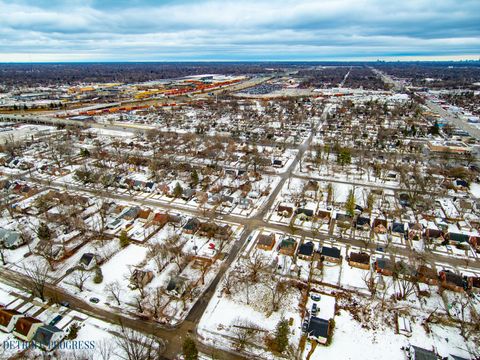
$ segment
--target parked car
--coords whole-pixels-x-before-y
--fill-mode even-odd
[[[316,314],[318,310],[317,305],[315,302],[312,307],[311,313],[313,316],[316,315]]]
[[[380,246],[377,246],[376,250],[380,252],[385,252],[385,251],[384,247]]]
[[[94,297],[93,297],[89,299],[89,301],[96,304],[99,303],[100,300],[98,298]]]
[[[70,303],[67,301],[61,301],[59,304],[64,307],[68,307],[66,308],[70,307]]]
[[[315,293],[312,293],[311,296],[310,296],[313,301],[319,301],[320,299],[320,295]]]
[[[61,315],[57,315],[55,318],[50,321],[49,325],[51,326],[55,326],[63,317]]]
[[[307,319],[305,319],[302,325],[302,330],[303,332],[307,332],[309,324],[309,320]]]

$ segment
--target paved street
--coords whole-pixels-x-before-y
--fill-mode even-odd
[[[178,327],[169,329],[152,320],[139,320],[122,313],[104,309],[90,304],[71,295],[54,285],[47,285],[47,296],[54,299],[69,301],[72,307],[99,319],[113,323],[117,323],[121,320],[123,324],[136,330],[163,338],[167,343],[165,357],[170,359],[180,352],[183,339],[190,334],[195,334],[196,327],[225,272],[221,270],[194,306],[184,322]],[[298,153],[287,171],[279,175],[280,180],[269,196],[268,200],[254,217],[249,218],[233,215],[224,215],[224,221],[240,224],[244,229],[240,237],[234,244],[225,262],[225,268],[229,267],[241,252],[251,231],[261,228],[269,228],[281,232],[290,233],[289,226],[269,223],[263,219],[273,205],[279,193],[308,148],[319,125],[325,118],[328,111],[327,107],[310,135],[298,148]],[[52,186],[85,193],[110,199],[126,201],[144,206],[159,207],[169,210],[181,212],[196,216],[202,216],[201,210],[189,209],[183,206],[174,204],[167,204],[151,198],[140,198],[126,194],[104,193],[88,187],[73,185],[66,185],[62,182],[45,180],[23,173],[26,180],[48,186]],[[1,278],[6,282],[20,288],[27,290],[29,286],[26,276],[6,270],[1,273]],[[314,234],[317,239],[324,240],[330,240],[359,247],[365,247],[365,243],[358,239],[326,234]],[[217,350],[199,342],[200,350],[207,353],[215,352],[218,359],[241,359],[240,354]],[[454,266],[465,265],[465,260],[439,255],[435,255],[437,259],[447,264]],[[408,248],[391,244],[388,251],[393,251],[399,255],[410,256],[412,251]],[[312,231],[298,229],[297,235],[308,237],[314,236]],[[480,268],[478,261],[468,265],[474,268]],[[374,251],[376,245],[372,243],[366,246]]]

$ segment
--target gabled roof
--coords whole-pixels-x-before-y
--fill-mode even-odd
[[[449,240],[459,242],[468,242],[470,237],[470,235],[461,233],[457,233],[449,232],[448,235]]]
[[[49,346],[52,338],[55,333],[60,333],[64,332],[60,329],[54,326],[48,325],[44,325],[40,327],[39,327],[36,332],[33,338],[33,341],[46,346]]]
[[[21,313],[17,311],[12,309],[8,309],[0,308],[0,326],[8,326],[10,322],[12,317],[16,315],[21,315]]]
[[[96,256],[92,253],[84,253],[81,258],[80,261],[80,263],[85,265],[88,266],[94,258]]]
[[[315,317],[311,317],[308,327],[307,331],[310,336],[326,338],[328,337],[329,323],[329,321]]]
[[[350,253],[350,261],[356,262],[359,263],[368,264],[370,260],[370,255],[366,253],[357,253],[354,252]]]
[[[414,360],[437,360],[438,358],[434,352],[432,351],[421,348],[414,346],[411,347],[414,349]]]
[[[327,247],[323,246],[321,251],[321,255],[333,258],[340,258],[340,249],[339,249],[335,247]]]
[[[27,336],[33,324],[37,323],[41,323],[41,321],[31,317],[23,317],[18,320],[15,326],[15,327],[14,331],[22,335]]]
[[[378,260],[377,258],[376,264],[379,269],[392,270],[393,270],[394,266],[393,262],[390,259],[386,258],[379,258]]]
[[[405,232],[405,228],[403,223],[394,222],[392,226],[392,232],[401,233],[403,234]]]
[[[269,234],[262,234],[258,236],[258,241],[256,242],[260,245],[264,245],[268,246],[273,245],[271,244],[275,242],[275,237],[273,233]]]
[[[200,221],[196,218],[190,218],[184,226],[183,228],[186,230],[197,230],[200,225]]]
[[[280,244],[280,249],[285,248],[294,248],[296,245],[296,241],[292,238],[286,238],[288,239],[283,239]]]
[[[362,226],[368,224],[366,225],[370,225],[370,219],[366,217],[363,217],[359,216],[356,221],[356,225]]]
[[[310,241],[306,243],[301,244],[298,250],[298,254],[307,256],[311,256],[313,254],[314,248],[314,244]]]

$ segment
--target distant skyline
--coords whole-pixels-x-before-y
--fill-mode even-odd
[[[436,60],[478,60],[480,56],[480,0],[438,0],[434,1],[414,0],[395,1],[375,0],[310,0],[182,1],[113,0],[109,1],[74,0],[0,1],[0,62],[165,61],[374,61],[378,59],[387,61]]]

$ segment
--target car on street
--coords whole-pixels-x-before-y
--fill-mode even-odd
[[[100,300],[99,299],[95,297],[91,297],[89,300],[91,302],[96,304],[99,303]]]

